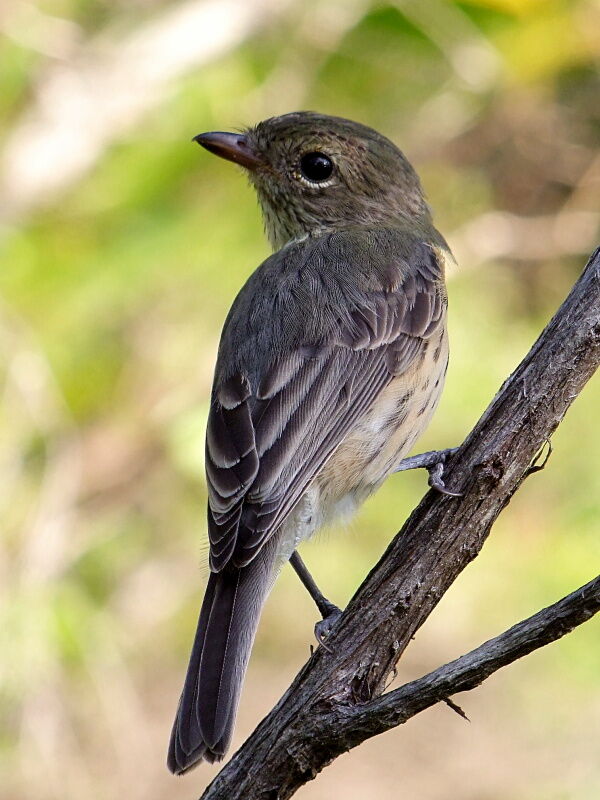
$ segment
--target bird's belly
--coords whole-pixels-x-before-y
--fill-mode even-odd
[[[448,362],[448,342],[445,330],[441,336],[428,344],[420,361],[406,372],[391,381],[368,411],[356,424],[337,448],[308,488],[284,524],[280,541],[280,560],[287,560],[300,542],[311,537],[317,529],[338,519],[350,517],[368,496],[376,490],[413,446],[430,421],[440,399]]]
[[[357,507],[394,471],[399,462],[412,448],[429,423],[440,399],[448,362],[448,346],[447,335],[444,331],[439,338],[429,343],[420,360],[409,370],[393,379],[364,416],[355,425],[325,465],[315,480],[319,488],[326,522],[337,513],[338,508],[348,504],[351,497]]]

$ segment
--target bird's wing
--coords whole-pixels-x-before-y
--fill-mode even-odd
[[[379,277],[368,276],[368,290],[352,292],[350,304],[337,301],[335,322],[320,342],[298,340],[286,353],[272,361],[252,380],[241,368],[215,388],[207,429],[206,464],[209,498],[208,521],[212,571],[219,571],[230,562],[238,567],[248,563],[284,521],[320,468],[393,377],[407,370],[442,323],[446,302],[439,266],[431,249],[420,247],[417,263],[386,266]],[[331,298],[337,291],[332,289],[324,295]],[[265,318],[261,324],[269,326],[274,322]]]

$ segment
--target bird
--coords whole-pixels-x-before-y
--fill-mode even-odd
[[[202,761],[220,761],[230,746],[242,686],[262,607],[280,568],[289,561],[315,600],[323,618],[314,629],[323,646],[342,612],[319,591],[297,551],[298,545],[335,519],[348,517],[394,472],[415,467],[428,468],[430,485],[447,495],[458,495],[443,484],[443,466],[451,449],[404,458],[428,424],[439,401],[448,364],[446,267],[452,257],[448,244],[436,228],[417,173],[399,148],[388,138],[361,123],[316,112],[301,111],[270,118],[240,132],[209,131],[193,138],[204,149],[242,167],[256,191],[272,253],[251,275],[235,299],[224,324],[216,363],[206,435],[206,466],[210,573],[170,742],[167,763],[172,773],[183,774]]]

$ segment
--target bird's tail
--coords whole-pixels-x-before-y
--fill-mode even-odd
[[[185,682],[171,736],[167,764],[172,773],[182,774],[204,759],[212,763],[222,758],[230,743],[242,685],[263,604],[271,586],[276,552],[275,542],[271,540],[265,544],[259,553],[248,565],[241,568],[227,567],[221,572],[211,573],[202,606]]]

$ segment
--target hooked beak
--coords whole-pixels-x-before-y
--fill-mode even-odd
[[[245,135],[241,134],[222,132],[207,132],[195,136],[192,141],[195,141],[210,152],[223,158],[238,164],[250,170],[252,170],[264,165],[263,161],[256,153],[249,144]]]

